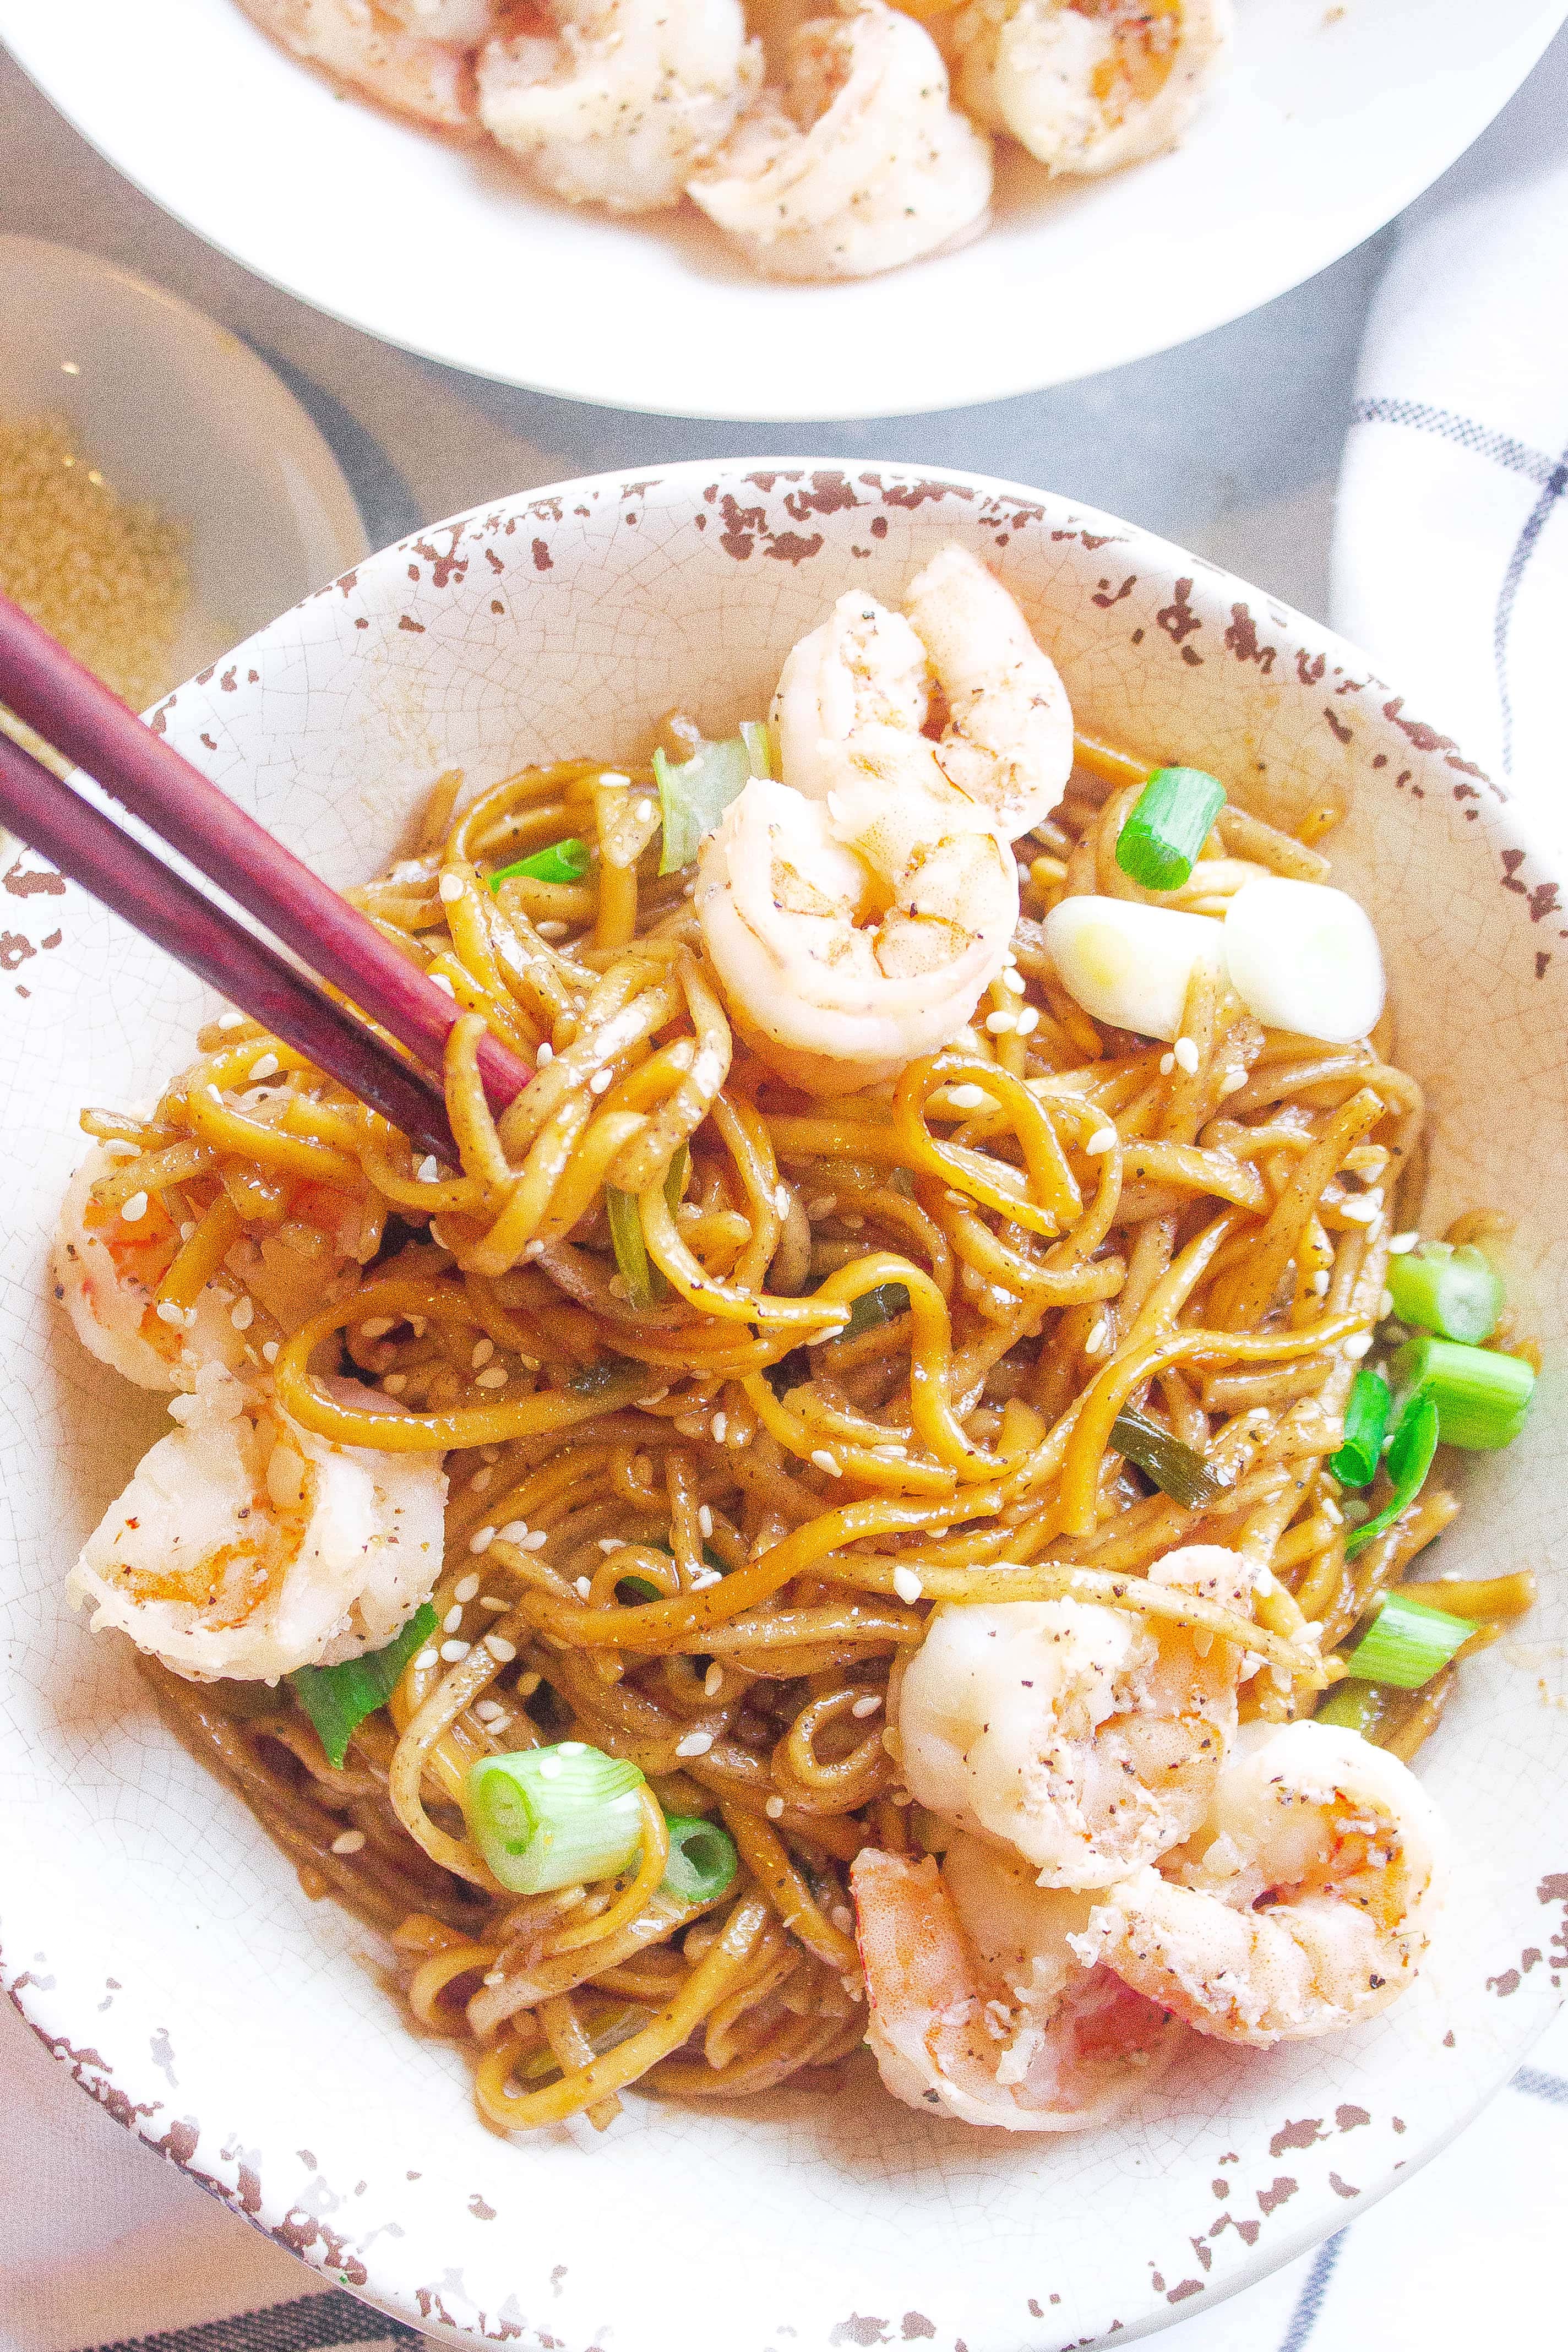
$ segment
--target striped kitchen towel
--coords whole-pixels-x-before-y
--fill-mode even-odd
[[[1437,726],[1534,810],[1544,837],[1568,840],[1568,766],[1563,749],[1563,694],[1568,632],[1568,33],[1563,33],[1490,131],[1402,219],[1396,250],[1369,317],[1339,492],[1332,562],[1332,620],[1407,697],[1413,714]]]

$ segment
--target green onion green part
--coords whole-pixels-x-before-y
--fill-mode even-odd
[[[1431,1242],[1389,1260],[1385,1279],[1394,1302],[1393,1312],[1404,1322],[1452,1341],[1473,1344],[1486,1340],[1495,1329],[1503,1307],[1505,1290],[1499,1274],[1482,1252],[1473,1245]]]
[[[1330,1458],[1330,1470],[1342,1486],[1360,1488],[1370,1485],[1374,1479],[1391,1412],[1392,1393],[1383,1375],[1363,1366],[1357,1370],[1344,1413],[1344,1435],[1340,1449]]]
[[[658,749],[654,752],[653,766],[662,805],[663,838],[659,872],[664,877],[692,864],[706,835],[715,829],[728,807],[753,775],[752,753],[746,740],[739,736],[716,743],[704,743],[689,760],[676,765]]]
[[[773,774],[772,740],[769,726],[763,721],[743,721],[740,728],[740,735],[748,755],[752,777],[770,779]]]
[[[1176,890],[1187,882],[1226,795],[1219,781],[1207,772],[1186,767],[1164,767],[1154,772],[1121,829],[1115,852],[1118,866],[1142,887],[1159,891]]]
[[[1386,1594],[1368,1631],[1345,1661],[1352,1676],[1407,1690],[1422,1687],[1453,1658],[1476,1632],[1474,1623],[1405,1598],[1396,1590]]]
[[[1215,1473],[1194,1450],[1148,1417],[1131,1408],[1123,1408],[1111,1426],[1110,1446],[1131,1462],[1166,1494],[1188,1509],[1205,1507],[1217,1499],[1225,1488]]]
[[[689,1144],[683,1139],[671,1157],[663,1182],[664,1195],[672,1218],[676,1215],[685,1191],[690,1166]]]
[[[580,882],[589,872],[592,861],[587,843],[577,837],[567,837],[490,874],[488,881],[493,894],[501,881],[521,877],[562,885]]]
[[[1355,1732],[1364,1739],[1373,1740],[1385,1708],[1385,1693],[1380,1685],[1346,1677],[1325,1693],[1315,1712],[1313,1720]]]
[[[1415,1500],[1429,1470],[1438,1439],[1438,1408],[1425,1392],[1412,1393],[1401,1414],[1386,1456],[1387,1474],[1394,1490],[1391,1499],[1378,1513],[1347,1534],[1345,1548],[1347,1557],[1352,1556],[1374,1537],[1380,1534]]]
[[[470,1766],[464,1787],[463,1808],[470,1834],[493,1874],[510,1892],[531,1894],[615,1876],[630,1864],[641,1842],[643,1815],[637,1794],[645,1778],[638,1766],[577,1741],[479,1759]]]
[[[377,1651],[326,1667],[306,1666],[294,1671],[287,1678],[312,1724],[333,1768],[342,1768],[350,1740],[361,1723],[385,1704],[411,1659],[437,1632],[437,1616],[428,1601],[419,1607],[389,1644]]]
[[[634,1308],[644,1312],[654,1305],[658,1276],[647,1255],[637,1195],[607,1184],[605,1188],[605,1207],[616,1264],[628,1302]]]
[[[601,1359],[590,1365],[578,1367],[566,1379],[565,1385],[570,1391],[580,1395],[601,1394],[629,1375],[640,1372],[644,1368],[631,1360],[617,1355]]]
[[[906,1286],[900,1283],[889,1283],[869,1289],[855,1301],[847,1323],[835,1336],[841,1339],[851,1339],[891,1322],[910,1310],[910,1295]]]
[[[669,1851],[660,1891],[682,1905],[707,1904],[724,1893],[733,1880],[740,1864],[735,1845],[726,1828],[700,1817],[668,1816]]]
[[[1535,1384],[1534,1371],[1522,1358],[1433,1337],[1408,1341],[1394,1357],[1392,1371],[1396,1392],[1408,1396],[1424,1395],[1434,1402],[1441,1441],[1465,1450],[1491,1450],[1510,1444],[1521,1431]]]

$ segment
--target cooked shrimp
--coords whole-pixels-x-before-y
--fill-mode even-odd
[[[707,941],[738,1024],[760,1054],[794,1082],[829,1091],[876,1082],[954,1037],[1003,962],[1017,919],[1016,870],[1005,843],[1057,803],[1071,766],[1071,719],[1058,677],[1010,595],[964,550],[943,549],[908,591],[909,620],[861,593],[841,596],[826,623],[795,646],[784,665],[773,707],[784,781],[750,783],[704,847],[696,898]],[[939,742],[924,734],[933,673],[951,716]]]
[[[988,217],[992,186],[991,142],[950,102],[948,71],[931,37],[909,16],[878,0],[837,0],[837,15],[816,17],[797,28],[786,44],[786,85],[767,90],[717,155],[689,180],[689,193],[762,273],[787,278],[857,278],[894,268],[979,233]]]
[[[1349,1731],[1305,1720],[1279,1727],[1249,1725],[1220,1777],[1195,1858],[1142,1870],[1110,1889],[1073,1947],[1086,1961],[1106,1962],[1124,1979],[1211,2036],[1259,2047],[1336,2031],[1387,2007],[1410,1983],[1428,1943],[1446,1865],[1446,1836],[1435,1805],[1405,1764]]]
[[[474,82],[468,50],[489,27],[480,21],[478,34],[467,28],[491,13],[475,0],[240,0],[249,16],[295,56],[392,110],[441,130],[472,129],[475,116]],[[454,27],[433,38],[423,27],[438,24]]]
[[[1180,139],[1227,53],[1232,24],[1231,0],[973,0],[955,21],[952,34],[962,54],[960,97],[965,107],[986,127],[1010,132],[1055,175],[1103,173],[1170,148]]]
[[[721,143],[762,82],[762,51],[747,36],[741,0],[694,0],[677,7],[664,0],[550,0],[554,38],[517,32],[489,44],[479,59],[479,112],[486,127],[501,145],[524,161],[540,182],[570,203],[595,202],[628,214],[677,205],[688,177]]]
[[[305,1664],[330,1664],[383,1647],[431,1590],[442,1562],[447,1479],[438,1456],[344,1448],[307,1432],[215,1366],[202,1371],[196,1393],[170,1407],[183,1425],[153,1444],[85,1547],[67,1585],[70,1598],[94,1602],[93,1631],[114,1626],[186,1678],[273,1680]],[[345,1381],[326,1384],[363,1409],[402,1411],[395,1403]]]
[[[1064,1601],[943,1606],[932,1612],[922,1645],[898,1676],[891,1696],[894,1734],[906,1783],[918,1801],[948,1821],[1025,1857],[1045,1887],[1106,1887],[1191,1836],[1205,1814],[1237,1724],[1237,1686],[1242,1660],[1231,1643],[1101,1605]],[[1171,1553],[1149,1570],[1151,1579],[1247,1611],[1251,1578],[1239,1555],[1215,1546],[1193,1546]]]
[[[937,1867],[865,1847],[849,1873],[870,2010],[868,2037],[886,2087],[904,2104],[1017,2132],[1084,2129],[1113,2116],[1152,2079],[1173,2053],[1182,2032],[1168,2014],[1122,1984],[1108,1968],[1081,1966],[1072,1948],[1073,1931],[1088,1914],[1091,1897],[1039,1890],[1025,1870],[970,1839],[958,1838]]]
[[[230,1318],[238,1286],[226,1293],[209,1283],[192,1308],[158,1317],[154,1293],[180,1247],[180,1235],[159,1199],[145,1194],[124,1204],[139,1213],[128,1219],[120,1207],[101,1208],[92,1199],[92,1187],[120,1164],[101,1145],[93,1148],[76,1172],[64,1197],[53,1250],[54,1288],[83,1345],[92,1356],[145,1389],[191,1389],[200,1365],[210,1360],[237,1370],[244,1359],[245,1340]]]

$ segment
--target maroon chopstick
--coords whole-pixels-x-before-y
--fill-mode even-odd
[[[391,1121],[417,1146],[453,1168],[460,1163],[441,1096],[422,1072],[406,1063],[360,1020],[317,989],[271,948],[202,895],[8,737],[0,731],[0,818],[58,869]]]
[[[150,728],[14,603],[0,595],[0,699],[331,983],[434,1072],[441,1070],[446,1040],[458,1016],[457,1006],[354,908]],[[504,1109],[532,1076],[528,1065],[488,1032],[479,1043],[479,1067],[492,1108]]]

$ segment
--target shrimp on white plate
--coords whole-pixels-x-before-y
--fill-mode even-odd
[[[961,102],[986,127],[1010,132],[1054,175],[1098,175],[1167,150],[1181,139],[1227,56],[1233,22],[1230,0],[972,0],[953,22],[952,37],[962,54],[959,85]]]
[[[187,1679],[276,1679],[306,1664],[331,1664],[384,1646],[432,1589],[442,1563],[447,1478],[439,1456],[340,1446],[301,1428],[272,1402],[211,1365],[201,1373],[196,1392],[170,1407],[182,1425],[154,1444],[88,1541],[67,1584],[70,1598],[93,1603],[92,1629],[114,1627]],[[328,1391],[364,1411],[402,1412],[395,1402],[339,1380]]]
[[[719,147],[762,83],[761,46],[749,38],[739,0],[551,0],[554,37],[524,31],[505,35],[485,47],[478,66],[479,112],[485,126],[502,147],[526,163],[540,183],[568,202],[598,202],[615,212],[636,213],[675,205],[690,173]]]
[[[260,27],[298,58],[392,110],[442,131],[472,131],[476,116],[472,50],[491,32],[495,13],[489,0],[240,0],[247,12]]]
[[[1044,1887],[1105,1888],[1189,1838],[1205,1816],[1237,1728],[1237,1688],[1244,1655],[1235,1643],[1166,1621],[1066,1598],[1058,1601],[944,1605],[932,1612],[921,1647],[896,1675],[890,1696],[894,1747],[910,1792],[931,1811],[1028,1862]],[[1250,1573],[1237,1554],[1215,1546],[1190,1546],[1168,1554],[1148,1571],[1150,1580],[1249,1614]]]
[[[1011,597],[964,550],[946,548],[922,571],[907,593],[908,620],[862,593],[841,596],[826,623],[795,646],[784,665],[773,713],[782,749],[783,780],[752,779],[702,849],[695,904],[736,1025],[761,1055],[791,1082],[825,1092],[874,1084],[958,1034],[1005,959],[1017,919],[1017,872],[1007,843],[1057,804],[1071,767],[1071,717],[1058,677]],[[952,715],[939,742],[925,734],[933,676]]]
[[[1092,1897],[1040,1890],[1023,1867],[961,1836],[950,1845],[940,1865],[863,1848],[849,1872],[870,2013],[868,2038],[886,2088],[908,2105],[1013,2131],[1065,2131],[1089,2127],[1113,2116],[1152,2081],[1179,2046],[1183,2027],[1102,1966],[1084,1967],[1072,1949],[1072,1934],[1086,1920]]]
[[[762,273],[787,278],[838,279],[866,277],[949,247],[981,231],[988,219],[992,188],[991,142],[951,102],[947,69],[930,35],[910,17],[878,0],[837,0],[837,14],[811,18],[785,44],[786,80],[742,118],[723,149],[689,180],[689,194]]]
[[[1309,1720],[1280,1727],[1249,1726],[1220,1778],[1205,1830],[1183,1863],[1168,1856],[1164,1874],[1148,1867],[1110,1889],[1073,1946],[1084,1961],[1100,1963],[1207,2035],[1256,2047],[1335,2032],[1386,2008],[1409,1985],[1427,1948],[1446,1873],[1447,1839],[1435,1804],[1405,1764],[1352,1732]]]

